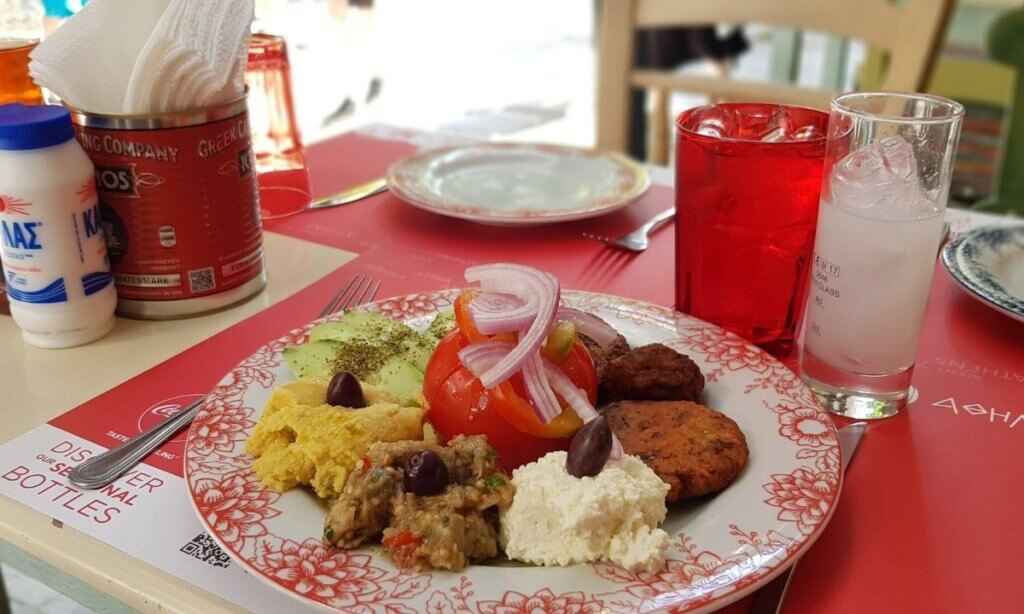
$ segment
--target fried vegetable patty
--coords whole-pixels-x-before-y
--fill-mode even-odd
[[[619,401],[610,404],[602,410],[626,452],[639,457],[671,487],[666,498],[669,502],[702,496],[722,490],[735,478],[746,462],[749,453],[745,437],[736,423],[722,413],[693,402],[683,401]]]

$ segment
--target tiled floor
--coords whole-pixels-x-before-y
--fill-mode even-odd
[[[11,614],[92,614],[92,610],[80,605],[40,583],[10,567],[3,565],[2,570],[3,578],[9,597]],[[3,611],[2,605],[0,611]]]

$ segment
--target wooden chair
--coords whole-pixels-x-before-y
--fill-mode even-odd
[[[654,163],[667,163],[670,124],[668,116],[667,91],[704,93],[715,99],[745,100],[803,105],[826,109],[836,92],[780,83],[744,81],[724,77],[677,74],[671,71],[639,70],[634,68],[634,37],[637,29],[722,23],[762,23],[784,27],[820,31],[844,38],[858,39],[887,53],[887,68],[882,90],[919,91],[925,87],[933,59],[942,39],[952,6],[953,0],[906,0],[901,7],[884,0],[603,0],[601,4],[597,99],[597,143],[600,148],[625,152],[628,142],[630,88],[645,88],[655,96],[649,124],[653,142],[647,158]]]

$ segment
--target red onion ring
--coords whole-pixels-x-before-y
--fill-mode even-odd
[[[539,351],[527,361],[522,371],[532,409],[546,425],[561,413],[562,409],[548,381]],[[458,352],[460,360],[477,378],[507,355],[515,346],[513,342],[489,340],[467,345]]]
[[[587,336],[603,348],[607,347],[614,342],[618,335],[617,331],[601,319],[577,309],[566,307],[560,307],[557,312],[556,319],[570,321],[576,326],[577,331]]]
[[[533,354],[538,352],[545,339],[552,324],[560,296],[558,280],[553,275],[526,266],[511,264],[494,264],[470,267],[465,271],[465,278],[470,282],[479,282],[484,291],[512,295],[524,301],[531,309],[535,306],[537,314],[515,348],[485,372],[478,376],[485,388],[494,388],[522,369]],[[514,323],[511,318],[499,328],[510,328]]]
[[[599,414],[591,404],[584,393],[559,369],[549,362],[545,361],[545,369],[553,390],[562,397],[585,423],[597,418]],[[609,459],[614,460],[622,459],[623,451],[621,444],[613,432],[612,437],[612,449]]]
[[[598,417],[598,413],[581,390],[556,366],[541,358],[538,352],[537,357],[543,365],[544,371],[551,390],[561,396],[575,413],[586,423]],[[514,343],[507,341],[490,340],[474,343],[466,346],[459,351],[460,361],[470,372],[477,376],[491,368],[514,348]],[[623,456],[623,450],[619,441],[613,434],[613,444],[610,459],[617,460]],[[546,419],[537,404],[532,404],[538,416],[547,423],[561,412],[560,408],[550,419]]]
[[[532,405],[545,425],[555,419],[563,411],[551,385],[541,356],[538,351],[526,361],[522,372],[527,392]]]
[[[470,305],[470,312],[477,329],[483,334],[488,335],[528,329],[537,315],[537,304],[529,305],[524,301],[512,295],[497,293],[483,293],[474,298]]]

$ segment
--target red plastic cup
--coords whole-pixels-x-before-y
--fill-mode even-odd
[[[286,44],[282,37],[268,34],[253,34],[250,39],[246,83],[249,89],[249,113],[260,193],[261,218],[270,219],[290,215],[305,210],[311,202],[311,190],[304,149],[295,116],[292,94],[290,70]]]
[[[689,109],[677,118],[676,185],[676,295],[677,309],[736,333],[777,356],[788,356],[793,348],[797,326],[803,312],[816,226],[826,140],[827,113],[812,109],[771,104],[731,103]]]

